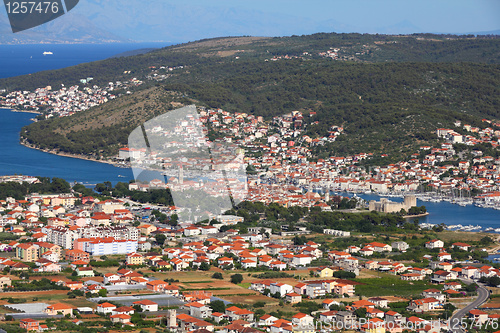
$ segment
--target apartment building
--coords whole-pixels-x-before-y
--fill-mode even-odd
[[[98,227],[80,228],[78,231],[79,238],[106,238],[111,237],[120,240],[129,240],[127,239],[135,240],[139,240],[139,232],[137,228],[129,226],[108,226],[106,227]]]
[[[78,233],[75,231],[68,228],[62,227],[53,227],[47,226],[42,228],[42,232],[47,235],[47,242],[53,243],[65,249],[72,249],[73,247],[74,240],[78,238]]]
[[[74,241],[74,248],[80,250],[84,251],[88,253],[93,256],[96,255],[124,254],[132,253],[137,251],[138,244],[138,240],[118,240],[111,237],[105,238],[80,238]]]

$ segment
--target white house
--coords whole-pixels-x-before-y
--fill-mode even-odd
[[[292,264],[295,266],[306,266],[310,264],[312,260],[312,257],[308,255],[304,254],[297,254],[299,255],[295,255],[292,260]]]
[[[104,284],[112,283],[121,279],[121,276],[117,274],[113,273],[108,273],[104,275]]]
[[[296,313],[292,318],[292,324],[293,326],[298,328],[299,331],[307,331],[309,327],[310,329],[314,328],[314,318],[311,316],[307,314],[301,313]]]
[[[444,246],[444,242],[440,240],[436,239],[434,239],[425,243],[425,247],[431,249],[439,248],[443,248]]]
[[[281,297],[285,296],[286,294],[291,292],[293,291],[293,287],[290,285],[284,283],[274,282],[276,283],[271,283],[270,288],[270,293],[272,294],[279,293]]]
[[[185,305],[187,307],[189,307],[190,315],[197,318],[207,318],[211,316],[212,315],[212,311],[210,307],[208,305],[197,302],[193,302]]]
[[[187,237],[201,234],[201,228],[193,226],[192,226],[184,229],[184,236],[186,236]]]
[[[242,267],[242,268],[246,269],[252,267],[257,267],[257,262],[254,260],[250,259],[246,259],[241,261]]]
[[[144,300],[133,302],[134,305],[139,305],[141,308],[143,312],[148,311],[152,312],[154,311],[158,311],[158,304],[152,301],[145,299]]]
[[[117,308],[115,305],[107,302],[96,305],[98,306],[97,307],[97,313],[105,314],[109,314],[113,312],[113,310]]]

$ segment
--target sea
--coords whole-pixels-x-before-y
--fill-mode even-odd
[[[120,168],[107,164],[49,154],[22,146],[19,142],[19,134],[22,127],[31,123],[35,114],[16,112],[6,109],[0,109],[0,175],[10,175],[19,174],[63,178],[70,182],[78,182],[90,186],[105,181],[115,183],[120,181],[127,182],[134,178],[131,169]],[[76,65],[83,63],[106,59],[129,51],[160,48],[172,45],[168,43],[115,43],[111,44],[72,44],[0,45],[0,78],[4,78],[35,73],[41,71],[58,69]],[[52,52],[45,56],[43,52]]]
[[[438,202],[420,201],[422,200],[417,199],[417,206],[425,206],[430,215],[409,219],[412,220],[418,219],[419,223],[439,224],[443,223],[449,226],[455,225],[470,226],[481,226],[483,230],[490,227],[495,229],[500,227],[500,211],[490,208],[481,208],[473,205],[461,206],[444,201]],[[381,197],[377,195],[369,194],[356,194],[361,198],[367,201],[376,200],[374,201],[379,201]],[[390,197],[389,200],[395,202],[402,202],[404,199],[397,197]],[[353,196],[353,194],[340,193],[343,195]]]
[[[118,182],[127,182],[134,178],[131,169],[118,167],[108,164],[73,158],[59,156],[28,148],[19,143],[19,134],[22,127],[28,125],[35,114],[16,112],[6,109],[0,109],[0,175],[8,175],[21,174],[33,176],[59,177],[65,179],[71,183],[78,182],[90,187],[105,181]],[[70,66],[85,62],[100,60],[128,51],[138,49],[163,47],[168,45],[153,43],[142,43],[140,44],[42,45],[0,45],[0,77],[8,77]],[[418,205],[425,205],[430,215],[419,218],[419,222],[424,223],[454,225],[477,225],[483,228],[500,228],[500,211],[487,208],[480,208],[471,205],[463,207],[447,202],[434,203],[417,201]],[[359,196],[367,200],[380,200],[379,196],[360,194]],[[49,56],[42,56],[46,50],[54,53]],[[400,201],[400,198],[389,198],[393,201]]]
[[[168,43],[112,43],[110,44],[39,44],[33,45],[29,44],[13,45],[0,45],[0,78],[4,78],[35,73],[41,71],[58,69],[76,65],[83,63],[106,59],[129,51],[154,48],[160,48],[172,45]],[[52,54],[44,55],[44,52],[52,52]]]

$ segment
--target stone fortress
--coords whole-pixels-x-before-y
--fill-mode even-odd
[[[383,197],[379,202],[373,200],[369,202],[369,210],[374,211],[386,213],[391,213],[398,212],[402,209],[408,211],[412,207],[417,205],[417,201],[415,195],[409,195],[404,197],[404,202],[400,203],[393,202]]]

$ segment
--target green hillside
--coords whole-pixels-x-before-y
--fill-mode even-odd
[[[0,87],[30,89],[56,83],[75,84],[80,77],[93,76],[97,85],[133,76],[147,81],[130,95],[125,95],[104,105],[64,118],[41,121],[28,126],[22,133],[29,143],[40,147],[82,154],[112,155],[126,143],[129,132],[142,122],[168,110],[190,103],[237,112],[244,112],[269,118],[294,110],[317,112],[317,116],[309,119],[320,123],[308,125],[308,134],[314,137],[325,133],[331,125],[343,125],[346,133],[340,140],[317,150],[319,156],[365,152],[384,152],[395,155],[413,152],[415,146],[435,139],[434,130],[439,127],[449,127],[457,119],[477,126],[482,118],[500,119],[500,38],[480,38],[428,35],[396,36],[345,34],[317,34],[279,38],[265,38],[245,37],[212,39],[170,47],[142,55],[107,60],[23,77],[0,80]],[[145,79],[150,72],[149,66],[185,66],[161,82]],[[318,53],[336,49],[337,60],[324,57]]]

